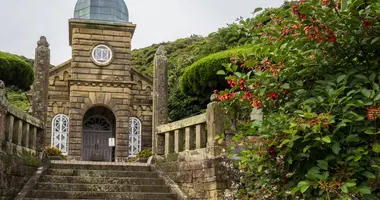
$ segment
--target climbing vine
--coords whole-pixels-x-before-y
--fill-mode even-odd
[[[342,8],[341,2],[332,0],[301,0],[293,4],[291,10],[278,15],[272,15],[270,22],[264,25],[253,18],[248,21],[242,19],[240,26],[252,37],[254,47],[245,56],[235,57],[218,74],[225,75],[230,88],[223,91],[215,91],[221,101],[229,109],[247,108],[244,116],[248,116],[253,107],[262,110],[264,116],[262,121],[250,121],[242,120],[232,142],[233,146],[239,145],[245,148],[239,155],[241,159],[240,166],[244,172],[241,188],[236,196],[241,199],[378,199],[380,190],[380,86],[380,73],[379,69],[380,51],[380,2],[373,0],[352,0]]]

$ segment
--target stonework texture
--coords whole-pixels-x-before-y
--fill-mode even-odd
[[[33,174],[36,170],[40,162],[39,158],[36,155],[37,146],[36,142],[37,132],[43,132],[43,122],[36,118],[27,114],[24,112],[12,107],[8,102],[5,88],[0,86],[0,200],[5,200],[14,199],[17,194]]]
[[[168,121],[169,116],[168,115],[168,59],[166,56],[166,52],[164,46],[160,46],[157,51],[154,60],[154,67],[153,98],[153,129],[154,133],[153,142],[154,146],[153,151],[156,154],[162,155],[164,152],[164,137],[157,134],[156,129],[159,125],[166,124]]]
[[[127,160],[129,154],[128,150],[129,142],[129,117],[137,117],[142,122],[142,148],[151,149],[152,145],[152,79],[136,71],[131,68],[131,41],[134,31],[135,25],[131,24],[123,24],[103,22],[95,22],[83,20],[72,19],[70,22],[70,42],[72,49],[72,59],[50,70],[49,85],[48,118],[46,140],[45,139],[46,146],[50,146],[52,131],[52,119],[58,114],[63,114],[69,117],[70,122],[69,131],[69,159],[78,160],[82,160],[83,129],[84,117],[88,110],[95,107],[104,107],[111,111],[116,119],[115,126],[113,131],[116,139],[115,161],[123,161]],[[105,66],[99,66],[94,63],[91,56],[93,48],[101,43],[111,48],[113,55],[113,59],[109,65]]]
[[[224,164],[224,159],[214,157],[208,148],[201,149],[188,151],[166,155],[166,158],[161,160],[157,159],[157,164],[172,180],[176,182],[179,187],[192,199],[213,200],[224,199],[224,192],[229,186],[228,176]]]

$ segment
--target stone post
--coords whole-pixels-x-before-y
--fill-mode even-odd
[[[42,121],[44,125],[43,129],[46,130],[47,117],[48,99],[49,82],[50,62],[50,53],[49,44],[47,41],[46,37],[42,36],[38,42],[38,45],[35,52],[34,73],[35,79],[33,85],[33,95],[32,108],[32,112],[34,116]],[[37,146],[36,144],[37,151],[42,151],[44,147],[45,137],[45,131],[42,132],[43,135],[38,135],[39,140]]]
[[[153,98],[153,135],[152,139],[153,153],[156,154],[163,155],[165,150],[164,146],[165,139],[165,135],[158,135],[156,128],[160,125],[168,123],[168,60],[166,56],[166,52],[164,46],[160,46],[157,51],[155,56],[154,63]]]
[[[5,86],[4,82],[0,80],[0,141],[3,140],[5,140],[5,135],[6,123],[7,105],[7,100]]]
[[[222,148],[220,145],[219,146],[215,140],[215,136],[218,135],[223,134],[225,130],[224,127],[224,112],[222,106],[219,102],[217,102],[215,98],[211,98],[212,102],[208,104],[207,109],[207,128],[208,134],[207,143],[207,147],[212,149],[214,150],[214,154],[215,156],[220,154],[222,150]]]

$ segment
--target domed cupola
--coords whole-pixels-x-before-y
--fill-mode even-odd
[[[101,21],[120,22],[129,23],[129,16],[128,9],[124,1],[125,0],[78,0],[75,7],[74,19],[81,19]]]

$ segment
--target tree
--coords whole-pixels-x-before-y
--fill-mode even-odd
[[[33,68],[26,62],[20,58],[14,55],[8,53],[0,52],[0,79],[4,81],[7,87],[8,86],[13,86],[25,91],[29,90],[31,85],[32,85],[34,78]]]

